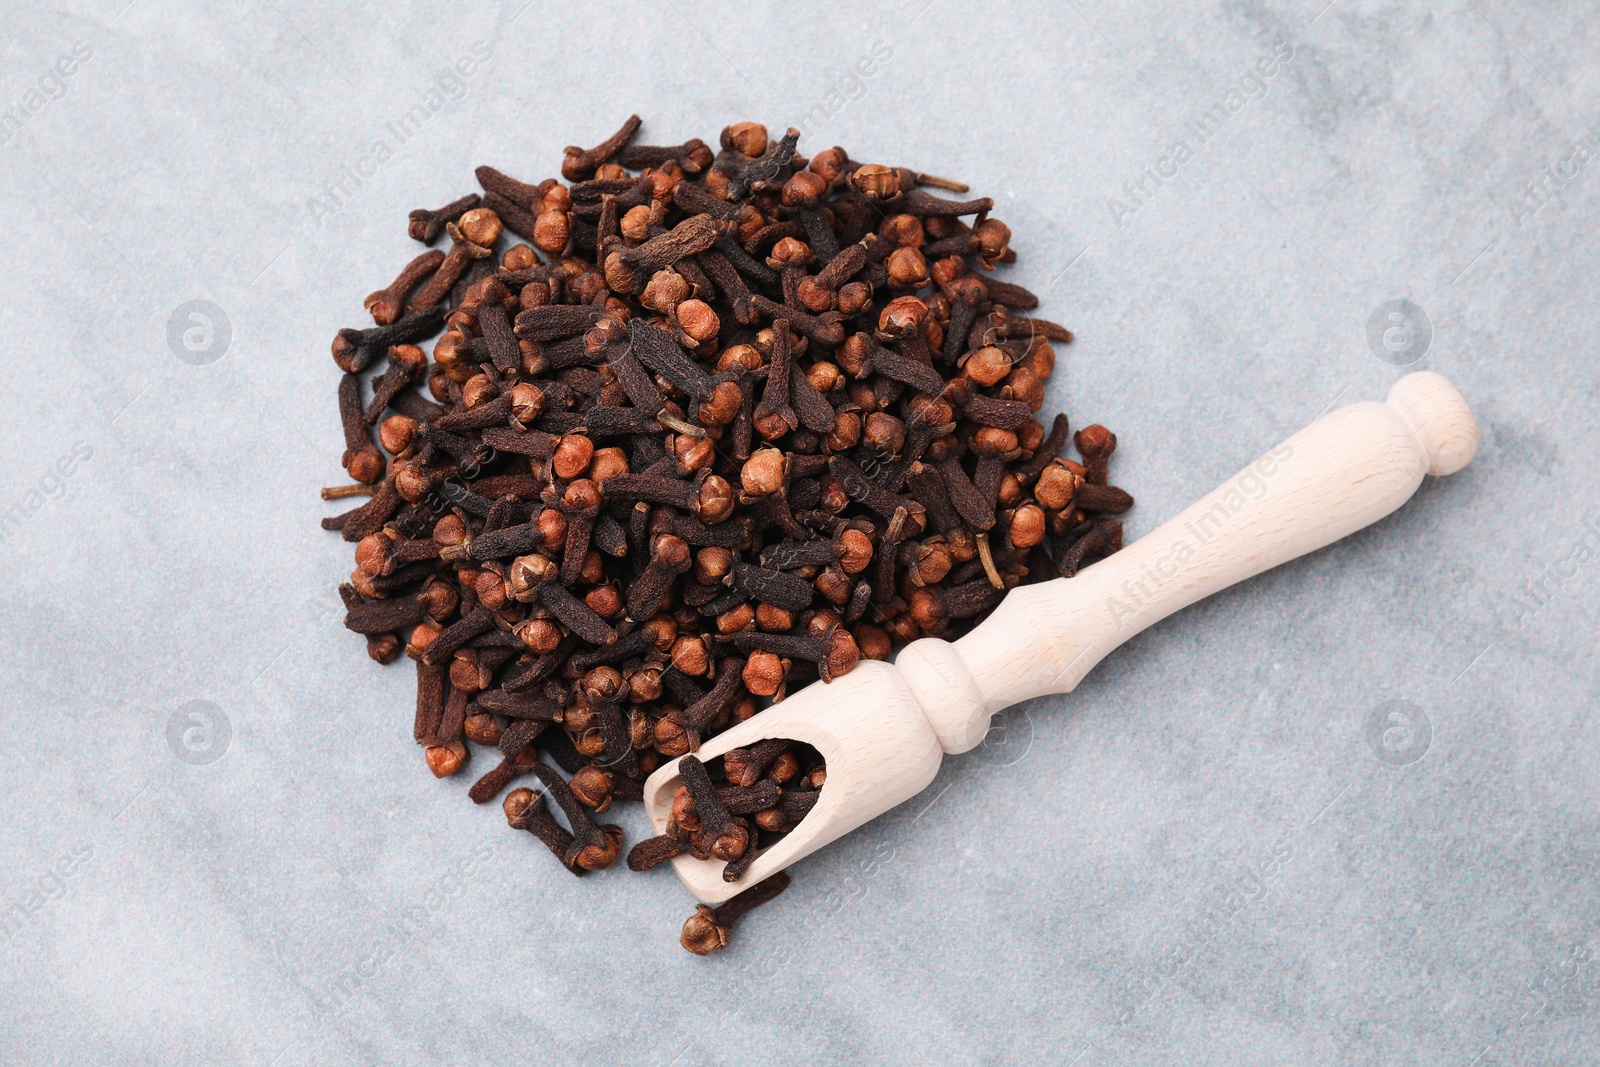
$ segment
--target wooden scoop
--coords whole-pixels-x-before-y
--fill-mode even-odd
[[[697,754],[704,761],[767,738],[788,738],[814,746],[826,759],[827,779],[815,806],[794,831],[762,853],[738,882],[723,881],[723,863],[681,855],[672,862],[692,893],[703,902],[719,903],[921,792],[933,780],[944,754],[961,754],[981,744],[993,713],[1028,698],[1071,691],[1105,655],[1145,628],[1195,601],[1357,531],[1400,508],[1428,474],[1449,475],[1463,468],[1476,453],[1478,433],[1470,406],[1452,385],[1437,373],[1406,375],[1390,391],[1386,402],[1359,403],[1336,410],[1293,436],[1160,528],[1073,577],[1013,589],[985,622],[956,642],[924,638],[904,647],[893,665],[869,660],[832,684],[816,684],[706,742]],[[665,831],[678,776],[676,759],[657,770],[644,785],[644,802],[658,833]]]

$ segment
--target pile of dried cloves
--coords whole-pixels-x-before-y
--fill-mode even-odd
[[[540,787],[512,789],[502,802],[509,823],[534,833],[574,874],[609,867],[621,853],[621,830],[595,822],[618,799],[637,799],[650,771],[815,679],[826,681],[921,636],[958,637],[1016,585],[1066,575],[1119,548],[1129,495],[1106,481],[1115,435],[1095,424],[1074,435],[1080,460],[1066,459],[1067,418],[1037,419],[1065,328],[1028,315],[1038,299],[990,272],[1016,258],[990,200],[934,196],[966,187],[904,168],[858,163],[837,146],[803,158],[795,129],[774,141],[757,122],[724,128],[717,152],[698,139],[674,146],[635,145],[636,116],[594,149],[567,148],[559,179],[527,184],[486,166],[476,170],[483,192],[410,216],[409,236],[430,247],[364,302],[376,325],[340,330],[332,345],[351,485],[324,489],[324,498],[371,497],[323,524],[355,545],[356,570],[341,588],[349,626],[383,664],[405,653],[417,663],[415,735],[435,776],[458,774],[477,745],[500,754],[468,794],[482,804],[530,774]],[[803,746],[777,741],[703,764],[686,758],[671,833],[633,846],[628,866],[642,870],[685,852],[722,861],[729,881],[808,812],[826,778],[820,759]],[[780,875],[690,919],[682,940],[695,952],[721,947],[733,918],[788,884]]]

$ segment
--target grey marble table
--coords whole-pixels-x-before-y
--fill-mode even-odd
[[[937,1063],[1578,1065],[1600,1061],[1600,730],[1596,717],[1596,246],[1600,95],[1595,3],[1492,0],[816,4],[313,4],[305,0],[24,2],[9,4],[0,82],[0,306],[10,350],[1,481],[0,1060],[15,1064]],[[996,200],[1022,257],[1009,276],[1045,294],[1044,314],[1077,330],[1046,403],[1118,431],[1117,480],[1139,498],[1128,531],[1140,534],[1331,405],[1382,396],[1404,363],[1449,374],[1475,406],[1484,443],[1478,461],[1375,527],[1185,612],[1128,643],[1073,694],[1015,708],[977,754],[950,760],[926,795],[801,865],[785,899],[748,920],[721,957],[692,958],[675,941],[691,902],[669,874],[569,879],[454,783],[427,778],[409,738],[410,671],[372,665],[338,618],[349,547],[316,527],[341,449],[327,341],[409,254],[404,213],[469,190],[480,161],[533,177],[555,172],[564,144],[595,141],[636,110],[653,140],[710,137],[735,118],[803,127],[803,144],[961,177]]]

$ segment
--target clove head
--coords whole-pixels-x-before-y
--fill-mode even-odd
[[[680,944],[690,952],[704,956],[723,948],[729,943],[729,929],[719,924],[712,909],[704,905],[698,905],[695,913],[684,924],[680,937]]]

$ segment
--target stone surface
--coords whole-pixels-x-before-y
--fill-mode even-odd
[[[214,7],[120,0],[98,5],[10,4],[0,102],[21,107],[0,131],[0,309],[13,350],[0,479],[4,822],[0,843],[0,1063],[923,1063],[1560,1065],[1591,1061],[1600,1022],[1596,570],[1573,550],[1596,542],[1595,177],[1571,146],[1600,151],[1592,4],[1294,2],[804,5],[358,5],[345,12],[296,0]],[[341,481],[329,340],[409,255],[404,214],[470,190],[478,162],[537,179],[636,109],[651,140],[709,137],[733,118],[803,126],[802,151],[843,143],[854,155],[961,177],[997,201],[1023,259],[1008,275],[1045,295],[1044,314],[1074,328],[1047,404],[1117,430],[1116,480],[1138,496],[1129,536],[1142,533],[1332,404],[1382,396],[1430,328],[1422,366],[1451,375],[1478,411],[1481,457],[1378,526],[1170,619],[1111,657],[1075,694],[1018,707],[980,751],[949,762],[927,794],[798,867],[787,897],[747,922],[721,957],[696,959],[675,944],[690,902],[669,873],[568,878],[455,783],[428,778],[409,736],[412,672],[375,667],[341,624],[335,585],[350,569],[348,545],[319,530],[318,486]],[[1413,350],[1383,305],[1408,300]],[[71,77],[51,74],[81,41]]]

